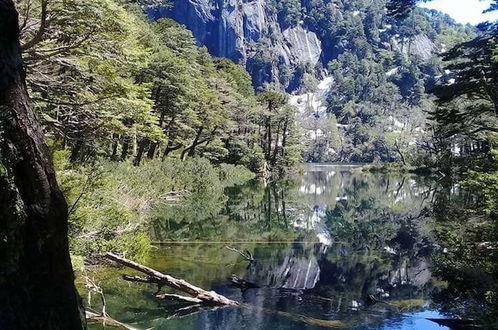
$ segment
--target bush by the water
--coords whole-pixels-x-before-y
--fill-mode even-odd
[[[169,159],[163,162],[156,160],[137,167],[128,162],[119,163],[107,161],[100,161],[84,166],[74,166],[68,160],[68,153],[64,151],[55,151],[54,158],[59,182],[68,201],[69,211],[71,248],[74,255],[87,256],[98,255],[109,251],[124,252],[138,260],[143,259],[150,249],[149,222],[151,211],[160,206],[164,207],[182,200],[184,196],[197,192],[222,194],[224,187],[240,184],[255,177],[253,173],[241,166],[223,165],[216,167],[204,158],[190,158],[184,161],[177,159]]]

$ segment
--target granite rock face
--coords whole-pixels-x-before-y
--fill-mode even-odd
[[[418,57],[424,60],[431,58],[435,53],[439,52],[439,50],[435,43],[425,34],[418,34],[411,40],[394,37],[391,40],[391,46],[393,50],[400,52],[408,56],[410,55]]]
[[[309,63],[313,65],[317,64],[320,58],[321,52],[322,54],[321,42],[317,37],[315,33],[307,30],[300,25],[299,26],[287,29],[283,31],[284,42],[278,45],[277,47],[283,47],[279,51],[286,64],[299,63]]]
[[[193,34],[199,44],[207,47],[212,55],[222,57],[226,57],[247,66],[253,77],[255,87],[261,86],[266,82],[277,82],[287,89],[293,89],[292,78],[281,82],[279,67],[284,65],[291,68],[291,75],[294,68],[300,65],[310,64],[314,66],[318,63],[322,52],[321,43],[316,34],[300,24],[283,30],[277,19],[277,14],[270,9],[266,0],[175,0],[172,8],[162,7],[148,14],[152,19],[171,18],[187,27]],[[273,61],[262,66],[259,60],[251,61],[262,54]]]
[[[318,68],[315,72],[316,78],[324,78],[329,61],[346,52],[352,42],[346,38],[334,37],[323,33],[318,26],[308,26],[302,21],[294,22],[292,25],[279,21],[279,14],[270,0],[171,0],[173,7],[162,6],[153,10],[148,13],[151,19],[171,18],[191,30],[199,45],[206,46],[212,55],[227,58],[246,66],[253,79],[253,85],[257,88],[262,88],[267,82],[275,83],[290,93],[299,91],[303,81],[303,68]],[[377,47],[403,54],[408,57],[412,56],[427,60],[440,50],[427,34],[420,33],[410,38],[402,37],[391,24],[384,24],[383,28],[378,30],[376,41],[370,41]],[[343,9],[337,8],[331,20],[341,21],[346,13]],[[307,0],[302,0],[303,7],[312,6]],[[361,11],[354,11],[349,15],[359,16]],[[302,19],[307,20],[305,14]]]

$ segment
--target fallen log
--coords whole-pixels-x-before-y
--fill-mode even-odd
[[[156,298],[163,300],[166,300],[179,301],[191,304],[200,304],[204,302],[201,299],[197,298],[188,297],[180,295],[172,294],[159,294],[161,295],[156,295]]]
[[[133,281],[134,278],[137,282],[154,283],[160,285],[165,285],[185,293],[205,304],[223,305],[230,306],[238,306],[239,303],[213,291],[208,291],[193,285],[184,280],[177,279],[169,275],[164,274],[153,269],[139,264],[127,259],[118,256],[112,253],[107,253],[105,257],[119,264],[130,268],[140,272],[148,276],[147,279],[139,277],[126,276],[125,280]]]
[[[273,310],[246,305],[230,299],[213,291],[208,291],[193,285],[183,280],[164,274],[153,269],[139,264],[111,253],[107,253],[105,257],[119,264],[133,269],[147,275],[147,278],[136,276],[124,275],[123,278],[127,281],[156,284],[160,286],[165,285],[183,292],[192,297],[186,297],[181,295],[169,294],[155,295],[161,299],[166,299],[187,302],[191,305],[179,309],[167,319],[181,317],[194,314],[203,310],[217,310],[215,309],[231,306],[236,306],[240,308],[245,308],[270,314],[288,318],[294,321],[300,322],[311,325],[332,328],[344,328],[348,325],[339,320],[325,320]]]

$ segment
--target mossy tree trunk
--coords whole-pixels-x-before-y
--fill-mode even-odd
[[[67,232],[67,204],[58,186],[43,132],[37,120],[27,93],[20,51],[18,17],[13,0],[0,0],[0,329],[82,329],[86,328],[80,299],[74,285],[74,278],[69,255]]]

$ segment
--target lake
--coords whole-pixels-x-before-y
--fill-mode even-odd
[[[198,286],[215,291],[244,304],[241,308],[200,309],[158,300],[155,296],[157,288],[151,285],[124,282],[120,275],[131,271],[104,267],[89,275],[104,289],[108,313],[117,320],[141,329],[307,329],[446,329],[426,319],[442,317],[431,304],[431,295],[445,285],[432,276],[432,256],[439,247],[433,236],[433,219],[429,216],[435,184],[427,178],[400,174],[364,174],[357,167],[338,165],[306,165],[302,173],[285,182],[267,184],[252,181],[244,185],[226,188],[223,195],[199,196],[191,195],[161,211],[151,226],[151,234],[155,243],[147,265],[178,278],[184,279]],[[230,279],[233,275],[252,284],[256,288],[241,288],[231,284]],[[233,249],[249,252],[256,261],[249,262]],[[93,296],[90,303],[98,307],[100,298]],[[101,329],[103,325],[92,325],[90,329]]]

